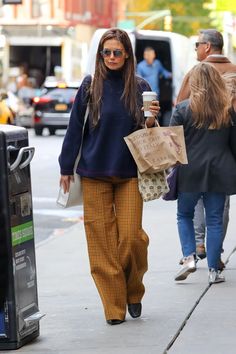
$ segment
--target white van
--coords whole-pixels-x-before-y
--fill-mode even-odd
[[[157,58],[161,61],[164,67],[168,70],[172,72],[172,79],[160,79],[160,99],[161,112],[160,123],[163,125],[168,125],[172,110],[185,73],[189,70],[193,63],[190,62],[190,58],[193,58],[193,45],[190,39],[182,35],[171,32],[148,30],[138,30],[136,31],[127,31],[131,40],[137,63],[143,60],[143,52],[145,47],[149,46],[155,49]],[[98,44],[102,35],[108,29],[99,29],[95,31],[91,41],[88,54],[87,67],[86,74],[93,74],[95,65],[95,60]]]

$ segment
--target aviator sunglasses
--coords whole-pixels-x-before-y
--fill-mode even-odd
[[[102,49],[104,50],[100,51],[101,56],[104,57],[110,57],[112,53],[116,58],[122,57],[123,53],[123,51],[119,49],[112,50],[106,49]]]
[[[195,43],[195,48],[198,48],[200,44],[206,44],[208,43],[204,41],[200,41]]]

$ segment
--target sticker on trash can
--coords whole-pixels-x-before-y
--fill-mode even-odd
[[[11,228],[12,240],[13,265],[15,292],[15,303],[18,310],[18,323],[20,335],[25,336],[31,331],[36,329],[38,325],[32,322],[26,324],[25,320],[28,316],[33,314],[37,310],[38,312],[37,301],[36,267],[34,245],[34,232],[33,221],[29,221],[13,227]]]
[[[12,234],[12,246],[15,246],[21,244],[30,240],[34,238],[33,223],[34,222],[30,221],[21,225],[15,226],[11,228]]]
[[[24,217],[31,215],[31,207],[32,209],[31,202],[31,194],[29,193],[25,193],[20,196],[20,202],[21,216]]]

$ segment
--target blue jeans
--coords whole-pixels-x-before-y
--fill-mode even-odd
[[[207,239],[207,257],[208,267],[217,270],[221,252],[223,240],[223,214],[226,195],[222,193],[212,193],[208,192],[204,193],[191,193],[179,192],[178,195],[177,214],[178,228],[182,250],[184,257],[186,257],[192,254],[196,253],[196,248],[195,235],[193,222],[195,206],[202,195],[206,217]]]
[[[193,219],[195,232],[196,245],[205,245],[205,227],[206,229],[205,220],[205,216],[204,209],[203,200],[201,197],[195,207],[194,220]],[[225,204],[224,208],[223,217],[223,241],[224,241],[226,234],[229,221],[230,196],[226,196]],[[223,248],[222,250],[221,254],[223,252]]]

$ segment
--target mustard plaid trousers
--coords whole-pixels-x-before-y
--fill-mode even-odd
[[[91,272],[103,304],[106,319],[124,319],[126,312],[126,305],[129,303],[139,303],[144,295],[145,289],[142,281],[144,273],[147,271],[147,257],[148,237],[142,228],[142,212],[143,202],[138,189],[138,183],[137,178],[131,178],[123,179],[116,177],[107,177],[103,179],[95,179],[82,177],[82,182],[84,206],[84,222],[88,248]]]

